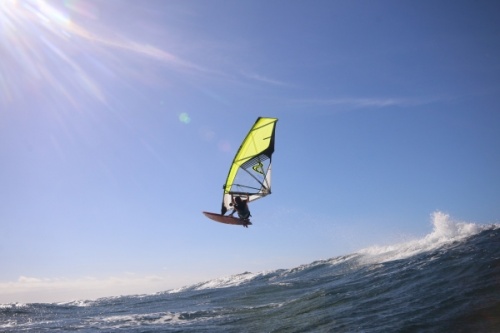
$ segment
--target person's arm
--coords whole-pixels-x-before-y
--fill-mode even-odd
[[[232,197],[232,201],[229,205],[233,208],[233,211],[228,215],[232,217],[236,211],[236,209],[234,204],[234,200]]]

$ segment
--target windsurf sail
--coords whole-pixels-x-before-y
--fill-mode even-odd
[[[271,194],[271,164],[275,141],[275,129],[278,119],[272,118],[259,117],[252,127],[239,148],[233,160],[225,183],[223,186],[223,199],[221,213],[223,216],[227,210],[231,209],[232,198],[238,196],[247,197],[249,201],[253,201]]]

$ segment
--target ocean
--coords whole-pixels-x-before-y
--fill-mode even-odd
[[[283,269],[254,273],[246,272],[155,294],[113,297],[62,303],[0,304],[0,332],[250,332],[500,332],[500,227],[496,225],[482,226],[470,223],[453,223],[445,220],[434,224],[434,230],[423,238],[389,246],[375,246],[347,255],[317,261],[291,269]]]

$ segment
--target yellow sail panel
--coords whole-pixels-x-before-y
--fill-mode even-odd
[[[241,145],[233,161],[226,183],[226,189],[228,192],[232,184],[239,168],[247,161],[265,152],[270,148],[274,148],[274,129],[277,119],[273,118],[258,118],[256,122]],[[269,158],[273,151],[269,151]]]
[[[250,201],[255,200],[271,193],[271,159],[274,149],[275,126],[278,119],[260,117],[256,121],[242,143],[232,162],[224,187],[223,212],[225,207],[228,208],[233,196],[247,196]]]

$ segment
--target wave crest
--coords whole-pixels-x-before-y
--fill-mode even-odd
[[[476,224],[453,220],[448,214],[438,211],[431,214],[431,221],[433,225],[433,229],[431,233],[420,239],[413,240],[393,245],[385,246],[373,246],[359,251],[359,253],[365,256],[364,259],[369,262],[384,262],[403,259],[424,252],[430,251],[438,248],[444,245],[463,240],[484,230],[492,226],[481,226]]]

